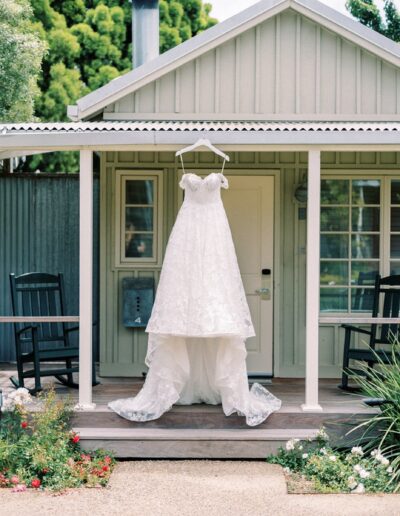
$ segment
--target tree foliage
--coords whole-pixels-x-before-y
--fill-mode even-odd
[[[34,98],[37,93],[37,80],[43,55],[46,47],[43,41],[39,38],[35,27],[31,20],[32,12],[28,0],[0,0],[0,82],[1,86],[0,103],[0,122],[21,122],[31,120],[33,115],[33,106]]]
[[[383,10],[384,18],[374,0],[347,0],[346,5],[347,10],[357,19],[363,24],[376,31],[397,42],[400,42],[400,14],[393,0],[385,0]]]
[[[42,121],[67,121],[67,105],[75,103],[77,99],[109,82],[116,77],[129,71],[132,66],[132,24],[132,5],[130,0],[64,0],[60,2],[49,0],[31,0],[35,18],[42,38],[48,45],[49,51],[43,63],[42,72],[39,82],[40,92],[36,100],[36,114]],[[203,4],[203,0],[160,0],[160,52],[162,53],[214,25],[218,21],[210,17],[211,4]],[[27,166],[32,170],[39,168],[47,172],[77,169],[77,154],[56,153],[55,155],[40,155],[29,158]]]

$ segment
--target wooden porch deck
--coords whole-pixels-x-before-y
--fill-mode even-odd
[[[130,422],[118,416],[107,407],[107,403],[116,398],[134,396],[140,389],[144,381],[139,378],[104,378],[99,378],[101,383],[93,388],[93,400],[96,404],[95,411],[75,411],[73,419],[74,429],[80,434],[82,445],[88,449],[99,447],[110,449],[119,457],[155,458],[264,458],[291,437],[302,438],[313,437],[322,424],[337,434],[343,434],[343,423],[353,422],[374,410],[363,405],[359,395],[346,393],[337,388],[338,380],[320,380],[320,402],[323,412],[304,413],[301,408],[304,398],[304,379],[273,379],[272,383],[263,383],[271,392],[282,400],[282,407],[278,412],[274,413],[262,424],[253,428],[247,426],[243,417],[232,415],[226,418],[221,407],[202,404],[187,406],[175,406],[167,413],[157,420],[144,423]],[[78,390],[69,389],[49,378],[44,378],[44,385],[54,384],[56,391],[60,397],[70,396],[74,401],[78,401]],[[4,365],[0,370],[0,386],[5,394],[13,388],[8,377],[16,372],[9,366]]]

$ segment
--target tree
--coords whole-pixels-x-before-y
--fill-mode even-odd
[[[0,122],[22,122],[32,120],[34,98],[37,93],[37,79],[40,69],[42,58],[46,48],[45,44],[39,37],[31,20],[32,10],[27,0],[1,0],[0,5],[0,82],[1,86],[0,103]]]
[[[75,103],[77,99],[109,82],[116,77],[129,71],[132,66],[131,19],[132,15],[131,0],[66,0],[54,3],[50,0],[31,0],[36,20],[43,40],[47,42],[49,51],[43,63],[42,73],[39,81],[40,93],[36,99],[36,114],[42,121],[67,121],[67,105]],[[203,4],[202,0],[160,0],[160,53],[164,52],[217,23],[216,19],[210,18],[211,4]],[[25,169],[34,170],[38,168],[47,172],[56,171],[72,171],[78,169],[78,153],[57,153],[30,157],[24,166]]]
[[[365,25],[376,31],[397,42],[400,42],[400,14],[393,1],[394,0],[385,0],[383,11],[385,19],[383,19],[381,13],[374,0],[348,0],[346,3],[347,10],[358,20]]]

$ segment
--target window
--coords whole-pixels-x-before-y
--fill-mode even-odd
[[[375,276],[381,269],[382,252],[381,247],[381,179],[322,179],[321,184],[321,229],[320,274],[320,307],[322,312],[362,312],[371,310],[372,292]],[[400,182],[397,186],[399,195],[398,204],[399,215],[398,219],[399,241],[392,245],[397,246],[400,267]],[[397,236],[394,232],[392,238]]]
[[[140,262],[146,264],[158,264],[160,257],[159,229],[160,225],[159,217],[160,189],[161,176],[157,173],[151,173],[145,175],[141,172],[131,171],[133,172],[117,172],[117,194],[116,198],[117,216],[117,228],[116,235],[119,235],[119,245],[116,245],[117,251],[117,264],[122,265]]]

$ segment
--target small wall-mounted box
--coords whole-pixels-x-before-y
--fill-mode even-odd
[[[123,316],[123,325],[126,327],[145,327],[147,324],[150,317],[154,301],[154,278],[123,278],[122,282]]]

